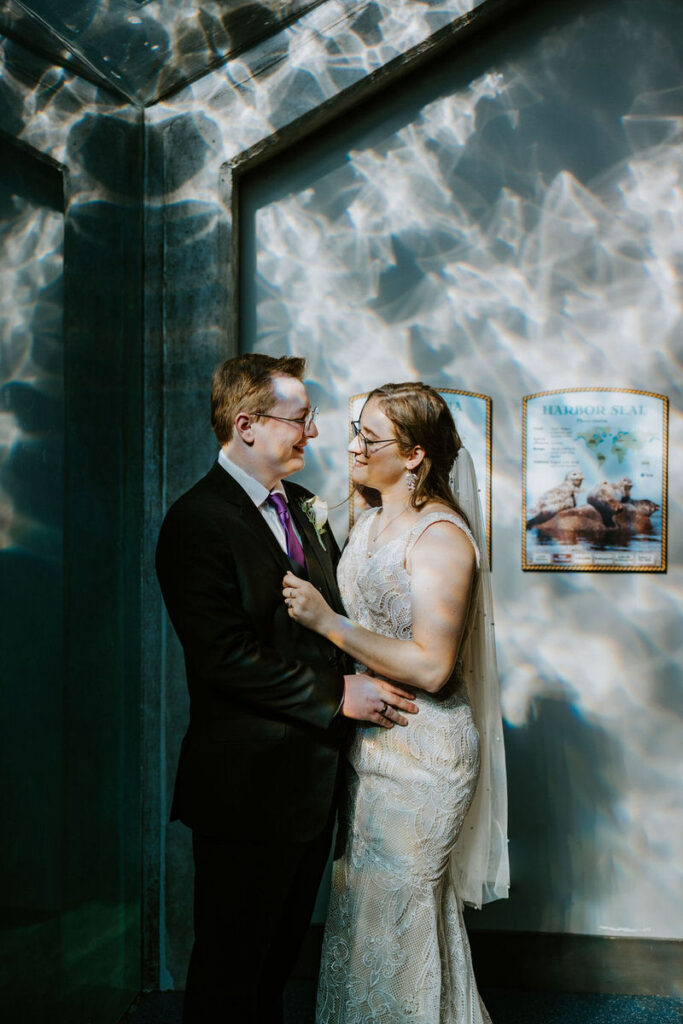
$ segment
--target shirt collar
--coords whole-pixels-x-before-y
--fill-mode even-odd
[[[218,455],[218,463],[243,489],[255,505],[260,508],[265,502],[271,492],[261,483],[227,457],[221,448]],[[281,481],[272,490],[281,494],[287,501],[287,496]]]

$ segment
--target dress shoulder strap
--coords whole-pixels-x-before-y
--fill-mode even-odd
[[[480,552],[471,531],[462,517],[453,512],[446,510],[434,510],[423,517],[415,524],[408,533],[405,554],[406,558],[417,541],[430,526],[437,522],[444,521],[449,522],[456,526],[467,536],[473,547],[475,552],[477,568],[480,568]]]

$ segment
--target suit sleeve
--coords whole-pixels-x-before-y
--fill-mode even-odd
[[[156,567],[166,607],[184,650],[190,687],[207,687],[255,710],[287,717],[324,729],[331,724],[343,695],[343,675],[331,668],[312,668],[303,662],[287,658],[276,647],[259,636],[243,604],[237,569],[229,544],[219,530],[194,521],[192,517],[172,509],[163,524],[157,549]]]

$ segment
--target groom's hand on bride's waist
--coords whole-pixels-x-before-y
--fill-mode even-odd
[[[389,681],[378,678],[365,673],[344,676],[344,698],[340,710],[341,714],[350,719],[370,722],[388,729],[396,725],[407,726],[409,721],[401,712],[408,714],[417,714],[418,708],[414,701],[415,694],[402,688]]]

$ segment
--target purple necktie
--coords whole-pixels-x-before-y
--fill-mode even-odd
[[[293,527],[285,498],[280,493],[274,492],[269,495],[267,500],[275,509],[286,534],[287,548],[287,554],[302,568],[306,567],[304,552],[300,541]]]

